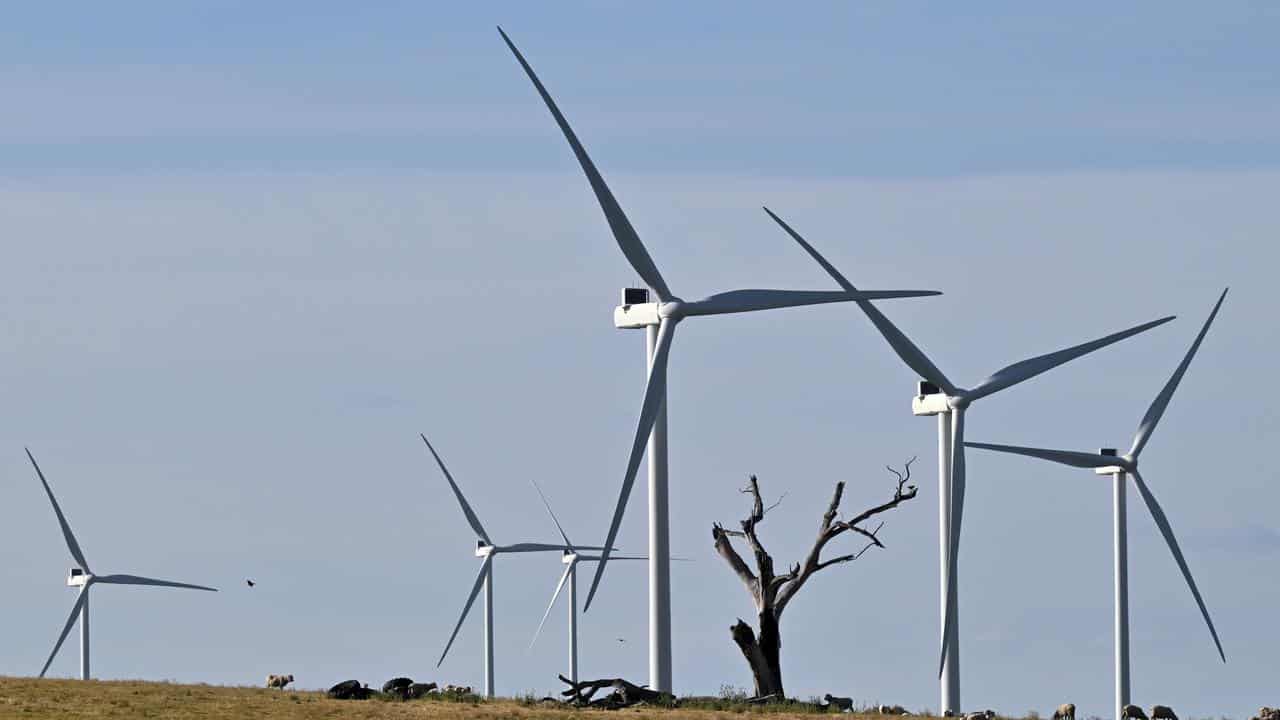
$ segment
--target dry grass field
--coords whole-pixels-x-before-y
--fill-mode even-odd
[[[353,701],[330,700],[322,692],[280,691],[261,688],[231,687],[128,681],[39,680],[28,678],[0,678],[0,718],[22,718],[28,720],[167,718],[180,720],[252,718],[258,720],[363,719],[367,718],[457,720],[476,718],[498,720],[558,720],[562,718],[636,720],[719,720],[759,714],[771,720],[784,720],[789,717],[813,719],[813,715],[740,708],[736,710],[636,708],[615,711],[570,709],[513,700],[466,702],[423,700],[402,702],[381,700]],[[858,716],[846,714],[840,717],[852,720]],[[880,715],[866,716],[883,720]]]

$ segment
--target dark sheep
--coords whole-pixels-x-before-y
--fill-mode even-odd
[[[388,693],[397,688],[406,688],[413,684],[413,680],[411,678],[403,677],[396,677],[383,684],[381,692]]]
[[[348,680],[339,683],[330,688],[327,693],[330,698],[342,700],[362,700],[367,699],[376,694],[376,691],[370,689],[366,684],[362,686],[360,682],[356,680]]]
[[[402,699],[407,699],[408,695],[408,689],[413,683],[412,678],[402,677],[396,677],[383,684],[382,689],[382,693],[394,695]]]
[[[853,702],[851,698],[834,696],[828,693],[824,696],[824,700],[832,706],[836,707],[840,712],[848,712],[852,710]]]

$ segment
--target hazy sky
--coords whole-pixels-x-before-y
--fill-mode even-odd
[[[71,560],[22,446],[36,453],[95,571],[144,574],[218,585],[220,594],[100,586],[93,597],[94,675],[256,685],[267,672],[292,672],[304,688],[354,677],[375,685],[394,675],[480,685],[481,624],[473,614],[442,669],[433,668],[477,568],[472,534],[416,434],[428,432],[497,542],[555,538],[528,480],[539,480],[579,543],[601,538],[617,495],[644,383],[643,334],[612,329],[618,288],[635,281],[562,137],[493,27],[501,22],[540,73],[606,175],[674,291],[690,298],[741,287],[829,289],[831,280],[758,210],[768,203],[864,288],[936,288],[946,296],[880,304],[956,382],[972,385],[1005,364],[1173,312],[1181,319],[977,404],[968,417],[969,439],[1073,448],[1124,447],[1224,285],[1233,291],[1143,458],[1144,474],[1168,513],[1220,630],[1230,664],[1223,666],[1153,522],[1130,494],[1133,700],[1171,704],[1186,716],[1242,716],[1276,700],[1280,543],[1275,472],[1265,458],[1280,428],[1268,390],[1280,340],[1273,314],[1280,177],[1280,8],[1268,3],[994,4],[963,11],[911,3],[747,4],[379,4],[215,2],[12,8],[0,30],[0,209],[6,240],[0,271],[0,465],[5,479],[0,511],[0,675],[37,673],[75,598],[63,582]],[[783,620],[788,691],[937,708],[938,563],[935,422],[909,414],[915,379],[854,306],[833,306],[689,321],[672,351],[670,398],[673,550],[696,561],[673,567],[676,690],[704,695],[751,680],[727,627],[754,612],[736,578],[711,550],[710,524],[738,522],[748,505],[737,491],[754,472],[768,497],[787,496],[762,526],[779,564],[802,557],[836,480],[847,480],[846,512],[885,500],[893,485],[884,467],[916,455],[920,497],[885,518],[885,549],[816,577]],[[1112,692],[1111,500],[1107,481],[1083,471],[972,451],[961,569],[963,705],[1020,714],[1074,700],[1083,715],[1106,715]],[[562,566],[554,555],[497,561],[498,692],[552,691],[566,662],[563,607],[526,651]],[[583,675],[646,678],[644,568],[618,562],[582,625]],[[644,550],[643,480],[622,526],[622,548]],[[79,641],[71,637],[50,674],[74,675]]]

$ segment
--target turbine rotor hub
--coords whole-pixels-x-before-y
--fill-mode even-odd
[[[686,307],[682,300],[678,298],[673,298],[669,301],[659,303],[658,314],[660,318],[678,321],[686,316]]]

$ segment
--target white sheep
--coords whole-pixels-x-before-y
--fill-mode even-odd
[[[838,708],[841,712],[848,712],[852,710],[853,702],[851,698],[834,696],[828,693],[824,696],[824,700],[831,705],[833,705]]]
[[[283,675],[269,674],[266,679],[266,688],[278,688],[282,690],[290,683],[294,681],[294,676],[291,674]]]
[[[1065,703],[1060,705],[1053,715],[1053,720],[1075,720],[1075,716],[1076,706],[1072,703]]]
[[[1151,720],[1179,720],[1171,707],[1160,705],[1152,705],[1150,716]]]
[[[884,715],[906,715],[910,713],[901,705],[886,705],[882,704],[876,707],[878,713]]]

